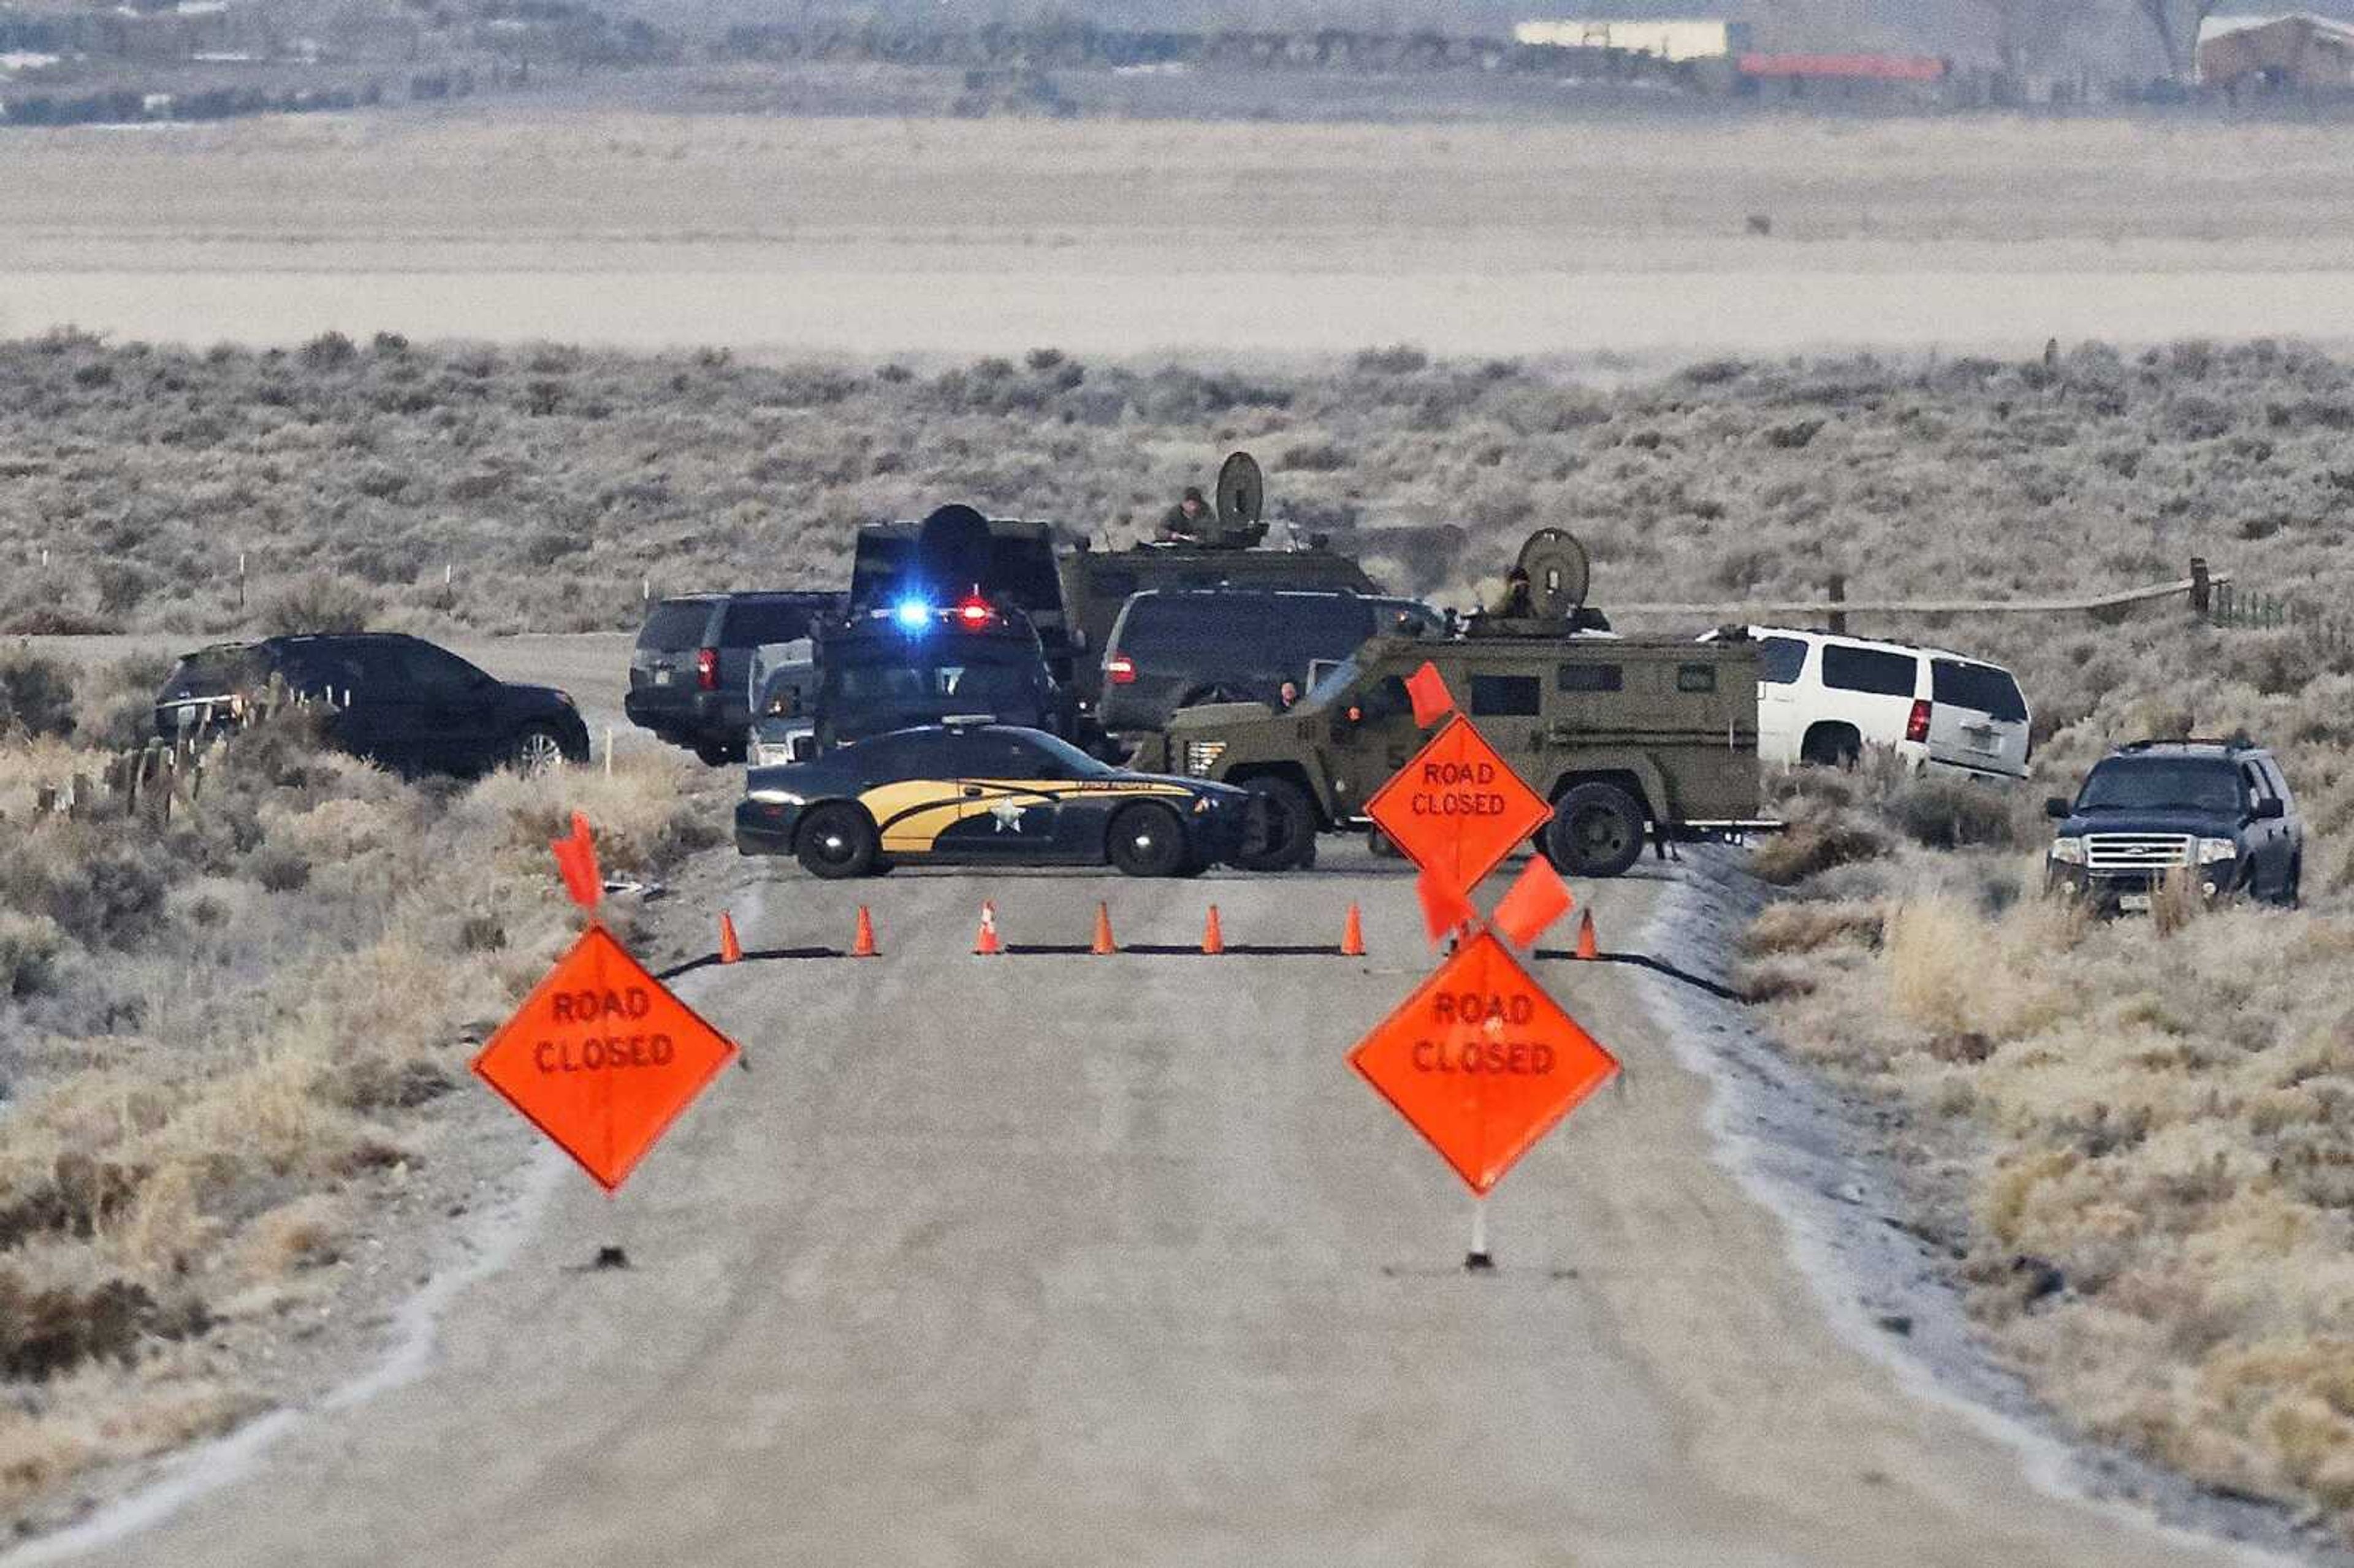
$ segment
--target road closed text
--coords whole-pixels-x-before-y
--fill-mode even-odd
[[[1419,1073],[1543,1075],[1552,1072],[1558,1059],[1554,1046],[1543,1041],[1507,1037],[1507,1031],[1526,1032],[1536,1021],[1536,1009],[1528,995],[1468,991],[1440,991],[1428,999],[1429,1021],[1439,1038],[1425,1037],[1416,1041],[1409,1054],[1413,1068]],[[1464,1038],[1465,1029],[1477,1032]]]
[[[667,1033],[641,1032],[625,1034],[592,1034],[585,1038],[542,1039],[533,1046],[534,1066],[542,1074],[658,1068],[669,1065],[675,1056],[674,1042]],[[652,1009],[652,994],[644,987],[629,986],[619,989],[565,991],[547,998],[549,1019],[558,1024],[606,1025],[647,1018]]]
[[[622,1036],[592,1036],[585,1039],[541,1040],[533,1047],[534,1066],[542,1074],[668,1067],[676,1055],[673,1039],[664,1033]]]
[[[1511,804],[1500,785],[1501,773],[1496,763],[1483,760],[1472,761],[1426,760],[1420,764],[1417,786],[1408,799],[1408,811],[1416,817],[1450,818],[1497,817],[1506,815]]]

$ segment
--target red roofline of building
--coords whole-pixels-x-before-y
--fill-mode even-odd
[[[1934,58],[1861,54],[1850,55],[1767,54],[1752,52],[1739,56],[1738,69],[1744,76],[1775,78],[1805,78],[1924,81],[1941,80],[1947,73],[1946,62]]]

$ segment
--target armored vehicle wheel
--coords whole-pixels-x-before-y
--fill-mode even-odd
[[[1236,865],[1249,871],[1280,871],[1308,866],[1313,863],[1317,821],[1316,810],[1306,790],[1290,779],[1278,777],[1261,777],[1249,779],[1242,786],[1259,797],[1265,822],[1265,832],[1236,857]]]
[[[864,809],[847,802],[829,802],[814,808],[801,825],[797,841],[797,853],[801,865],[814,876],[827,881],[866,875],[873,870],[879,847],[875,828]]]
[[[1578,785],[1565,793],[1556,804],[1553,821],[1543,831],[1543,850],[1557,870],[1566,875],[1609,878],[1626,873],[1639,858],[1643,846],[1644,812],[1636,800],[1617,785],[1596,782]]]
[[[1182,822],[1165,806],[1148,804],[1131,806],[1119,812],[1110,822],[1107,854],[1114,867],[1125,875],[1145,877],[1172,876],[1181,874],[1189,853]]]

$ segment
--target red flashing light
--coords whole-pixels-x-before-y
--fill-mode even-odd
[[[976,597],[964,599],[957,605],[955,612],[960,621],[967,627],[975,627],[987,622],[994,617],[993,608],[984,599]]]
[[[1106,673],[1110,683],[1116,684],[1129,684],[1136,681],[1137,673],[1132,659],[1125,655],[1119,655],[1107,662]]]
[[[705,647],[698,650],[696,655],[696,670],[698,689],[705,691],[716,690],[718,685],[719,656],[717,648]]]
[[[1925,743],[1929,737],[1932,710],[1932,703],[1926,699],[1916,699],[1913,705],[1905,734],[1906,741],[1915,743]]]

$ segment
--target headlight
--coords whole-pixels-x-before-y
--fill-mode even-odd
[[[1188,741],[1184,746],[1183,760],[1185,772],[1193,776],[1207,776],[1226,748],[1226,743],[1220,741]]]
[[[2078,865],[2086,863],[2085,840],[2080,836],[2062,836],[2053,840],[2050,852],[2050,858],[2058,863]]]
[[[2203,865],[2233,860],[2238,856],[2238,846],[2234,840],[2219,838],[2202,838],[2198,844],[2198,863]]]

